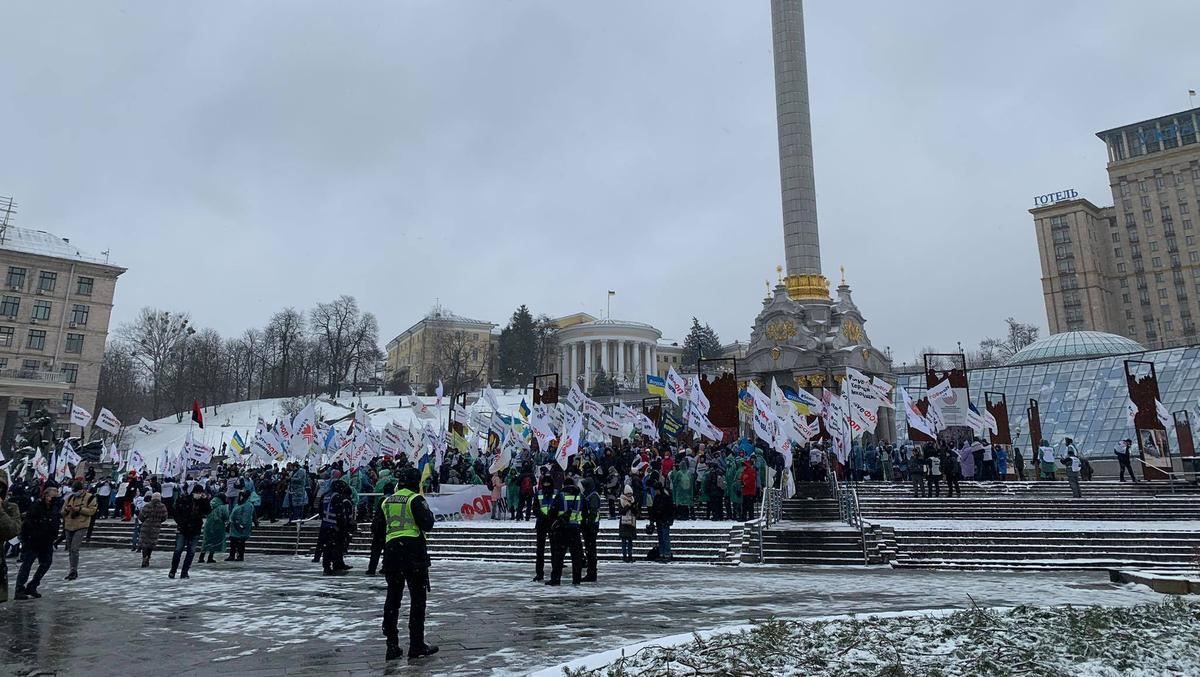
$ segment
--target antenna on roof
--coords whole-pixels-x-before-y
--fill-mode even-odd
[[[11,222],[12,217],[16,212],[16,204],[11,197],[0,196],[0,245],[4,244],[7,229]]]

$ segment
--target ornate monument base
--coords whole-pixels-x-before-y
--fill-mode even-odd
[[[744,374],[766,388],[773,377],[779,384],[807,390],[820,397],[822,387],[838,393],[848,366],[895,383],[890,358],[872,345],[864,329],[864,319],[852,299],[850,287],[844,281],[837,287],[836,298],[795,298],[791,293],[790,277],[777,284],[756,319],[745,358],[739,361],[739,375]],[[877,433],[881,439],[893,438],[894,425],[890,410],[881,410],[881,418]]]

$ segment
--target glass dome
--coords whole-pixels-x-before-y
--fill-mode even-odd
[[[1052,335],[1034,342],[1013,355],[1005,364],[1009,366],[1045,362],[1054,362],[1082,358],[1109,356],[1146,351],[1142,345],[1131,339],[1110,333],[1090,331],[1075,331]]]

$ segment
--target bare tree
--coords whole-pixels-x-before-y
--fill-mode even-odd
[[[304,314],[290,307],[273,315],[266,329],[265,337],[270,346],[270,351],[275,359],[273,363],[275,387],[271,388],[271,392],[283,396],[294,394],[291,389],[294,354],[298,348],[298,344],[304,339]]]
[[[376,363],[383,357],[383,352],[379,347],[379,331],[377,319],[372,313],[364,313],[355,328],[353,335],[351,355],[351,370],[352,382],[356,384],[361,382],[361,374],[366,373],[374,376]]]
[[[444,328],[435,328],[432,333],[433,347],[435,353],[434,368],[430,383],[442,378],[449,394],[463,392],[479,385],[481,377],[488,363],[488,343],[481,344],[467,331]],[[482,356],[479,351],[485,351]]]
[[[173,313],[145,307],[136,320],[121,327],[116,333],[117,337],[127,343],[131,349],[130,355],[147,372],[151,394],[151,408],[153,419],[161,415],[160,407],[169,368],[177,357],[177,351],[183,341],[195,331],[190,326],[190,316],[186,313]]]
[[[142,369],[132,355],[132,348],[123,341],[117,340],[109,343],[106,347],[100,373],[97,401],[101,402],[122,420],[132,420],[138,415],[144,413],[147,402],[147,392],[143,386]]]
[[[329,386],[331,395],[336,397],[350,368],[355,353],[355,335],[360,323],[360,313],[355,299],[347,295],[343,295],[329,303],[319,303],[311,312],[311,328],[316,338],[320,342],[329,366]]]
[[[1012,316],[1005,320],[1007,329],[1006,335],[1002,338],[987,338],[980,342],[981,350],[986,349],[991,350],[1002,364],[1022,349],[1038,339],[1039,331],[1037,326],[1016,321]]]

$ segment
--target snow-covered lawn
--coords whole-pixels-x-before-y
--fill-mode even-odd
[[[1162,603],[1125,607],[1017,607],[1009,609],[974,609],[950,613],[896,614],[803,621],[769,621],[750,626],[696,635],[679,635],[589,657],[538,674],[592,675],[610,677],[694,674],[780,675],[1043,675],[1047,676],[1200,675],[1200,601],[1175,597]]]

